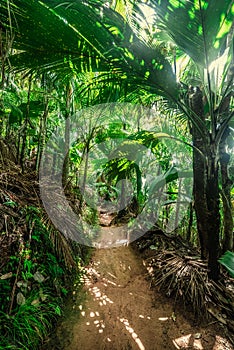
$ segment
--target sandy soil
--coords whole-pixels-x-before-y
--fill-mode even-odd
[[[73,297],[67,307],[65,316],[58,326],[51,338],[44,346],[42,350],[125,350],[129,349],[136,350],[186,349],[225,350],[234,350],[223,334],[219,331],[215,322],[208,326],[198,326],[190,313],[185,311],[182,306],[174,306],[173,300],[165,297],[161,292],[150,290],[150,283],[147,279],[147,272],[140,257],[128,245],[106,249],[96,249],[89,265],[86,269],[87,273],[84,279],[84,285],[81,291],[79,287],[74,286]]]

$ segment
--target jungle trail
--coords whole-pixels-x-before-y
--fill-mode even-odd
[[[65,0],[0,0],[0,288],[0,350],[87,350],[112,349],[159,350],[163,349],[234,350],[234,267],[233,234],[234,164],[233,160],[234,136],[233,50],[234,8],[233,0],[133,0]],[[111,205],[120,196],[120,210],[107,210],[101,206],[93,207],[88,200],[95,197],[87,184],[93,173],[95,178],[92,184],[101,198]],[[85,233],[93,244],[82,244],[76,240],[80,227],[74,224],[65,209],[69,209],[76,218],[81,217]],[[46,152],[45,166],[50,165],[51,177],[43,177],[49,191],[42,195],[41,176],[41,161]],[[132,228],[146,207],[144,235],[132,230],[130,238],[127,228]],[[127,206],[124,196],[125,178],[135,195]],[[147,207],[151,196],[163,205]],[[180,205],[186,204],[183,219],[179,217]],[[166,230],[173,212],[173,230]],[[155,213],[158,218],[152,223],[147,219]],[[94,148],[97,152],[92,162],[89,157]],[[89,237],[88,227],[92,227],[93,237]],[[54,216],[60,225],[55,227]],[[47,200],[51,205],[48,214]],[[56,181],[62,183],[59,190]],[[140,153],[144,148],[146,157]]]
[[[206,261],[200,259],[199,250],[177,233],[167,234],[160,228],[155,226],[139,239],[128,245],[123,225],[134,215],[134,206],[127,207],[119,214],[99,210],[97,217],[101,229],[97,246],[93,248],[88,248],[68,239],[54,227],[41,204],[37,175],[30,167],[23,173],[17,164],[11,148],[1,138],[0,143],[1,162],[0,167],[0,210],[1,214],[0,225],[1,231],[6,233],[1,235],[0,281],[1,285],[1,311],[0,315],[1,327],[0,349],[80,350],[101,349],[132,349],[141,350],[184,349],[229,350],[233,349],[234,333],[234,304],[233,293],[234,287],[233,280],[223,269],[218,283],[208,279]],[[66,196],[74,211],[79,211],[76,195],[68,187]]]

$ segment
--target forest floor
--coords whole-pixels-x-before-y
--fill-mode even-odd
[[[185,309],[183,305],[175,304],[172,299],[166,297],[163,293],[151,288],[147,270],[141,257],[130,245],[109,248],[95,249],[91,260],[86,269],[83,286],[78,285],[74,286],[73,295],[66,308],[65,314],[52,335],[43,346],[42,350],[150,350],[194,349],[215,350],[234,350],[232,346],[225,337],[224,332],[215,321],[203,325],[195,319],[192,313]],[[111,228],[103,227],[103,237],[107,236]]]

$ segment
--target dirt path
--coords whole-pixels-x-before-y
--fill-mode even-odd
[[[182,316],[183,312],[179,309],[173,310],[173,302],[161,294],[151,290],[149,282],[146,277],[147,272],[141,260],[131,248],[122,246],[109,249],[96,249],[91,262],[87,268],[87,272],[82,290],[74,288],[73,300],[68,307],[66,316],[57,329],[52,338],[52,342],[47,343],[43,349],[64,350],[125,350],[129,349],[138,350],[184,349],[227,350],[233,349],[226,339],[221,337],[215,330],[213,325],[207,328],[201,328],[191,324]]]

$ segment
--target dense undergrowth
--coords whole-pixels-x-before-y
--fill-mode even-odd
[[[60,232],[56,231],[42,208],[38,194],[38,187],[35,173],[28,173],[22,174],[21,169],[6,157],[3,164],[3,160],[0,165],[0,228],[1,232],[0,241],[1,252],[0,263],[0,349],[17,349],[34,350],[39,348],[42,342],[54,326],[58,317],[62,315],[63,304],[66,296],[69,292],[74,280],[79,280],[83,274],[82,265],[88,255],[88,250],[66,240]]]
[[[54,228],[41,203],[36,173],[31,171],[23,173],[12,157],[9,147],[0,141],[0,246],[1,250],[0,261],[0,350],[8,349],[29,350],[39,349],[44,340],[54,327],[58,318],[62,315],[64,302],[74,281],[78,282],[83,276],[83,264],[87,262],[90,250],[66,239],[61,233]],[[224,272],[219,283],[209,280],[208,276],[207,263],[199,258],[200,253],[198,249],[178,235],[171,235],[165,234],[162,229],[150,231],[132,245],[142,252],[147,252],[145,262],[150,274],[151,284],[154,288],[158,286],[169,296],[182,299],[186,305],[192,306],[197,317],[213,316],[226,326],[233,332],[234,328],[232,317],[234,310],[233,292],[234,288],[234,280]],[[97,220],[96,214],[87,209],[86,217],[93,221]],[[70,204],[76,209],[75,202]]]

